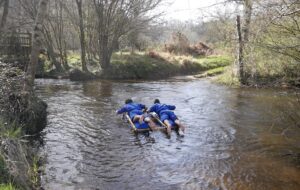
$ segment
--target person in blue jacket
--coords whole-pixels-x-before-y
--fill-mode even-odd
[[[151,118],[146,115],[144,115],[144,111],[146,110],[146,106],[142,104],[136,103],[133,102],[132,99],[127,99],[124,106],[115,112],[118,114],[127,113],[129,116],[131,120],[135,125],[137,129],[145,129],[150,127],[152,131],[153,130],[156,130],[156,126],[157,127],[155,123]]]
[[[160,119],[167,127],[167,133],[170,137],[172,127],[176,127],[174,126],[177,125],[179,129],[178,130],[179,134],[183,135],[185,128],[182,124],[178,118],[172,110],[175,110],[177,106],[173,105],[161,104],[159,99],[155,99],[154,101],[154,105],[153,105],[147,110],[150,112],[154,112],[158,114],[160,118]]]
[[[134,103],[132,99],[129,99],[125,100],[125,105],[123,105],[118,111],[117,109],[117,114],[128,113],[128,114],[132,121],[133,121],[135,116],[137,115],[141,115],[143,114],[143,110],[146,109],[146,106],[142,104],[136,103]]]

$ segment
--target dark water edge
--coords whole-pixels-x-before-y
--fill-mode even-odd
[[[245,89],[231,88],[214,84],[204,80],[193,80],[183,77],[174,79],[158,81],[120,82],[105,81],[71,82],[67,80],[38,80],[36,92],[44,100],[48,103],[48,123],[43,133],[44,145],[40,153],[45,157],[46,161],[42,184],[45,189],[300,189],[300,164],[299,160],[300,148],[300,132],[285,115],[296,112],[287,102],[296,102],[296,96],[294,92],[289,90],[255,89],[249,88]],[[137,137],[130,133],[129,126],[113,113],[129,96],[136,101],[151,105],[154,98],[159,98],[164,102],[177,105],[176,113],[188,128],[184,138],[178,138],[174,132],[169,140],[160,132],[151,133],[156,142],[148,142],[142,134]]]

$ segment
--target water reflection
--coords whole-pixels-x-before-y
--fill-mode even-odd
[[[100,83],[96,81],[92,82],[89,82],[83,83],[83,94],[86,96],[99,97],[103,98],[110,97],[112,96],[113,84],[111,81],[103,81]]]

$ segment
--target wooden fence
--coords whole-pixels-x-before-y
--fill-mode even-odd
[[[25,60],[23,61],[29,60],[29,56],[31,51],[31,34],[29,33],[2,33],[4,34],[0,34],[0,57],[3,57],[13,59],[15,58],[19,60],[20,58]]]

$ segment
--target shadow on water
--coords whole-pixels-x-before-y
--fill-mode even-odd
[[[39,96],[48,103],[48,124],[44,131],[44,145],[41,149],[41,155],[46,157],[45,171],[42,182],[44,189],[171,189],[295,189],[300,189],[300,165],[299,161],[300,147],[300,132],[278,116],[282,111],[278,105],[285,105],[288,99],[295,100],[293,93],[288,91],[245,89],[233,89],[213,84],[204,80],[192,80],[184,78],[160,81],[129,82],[95,81],[80,83],[76,83],[65,80],[38,80],[36,90]],[[115,110],[123,105],[124,100],[129,97],[150,106],[155,98],[159,98],[164,102],[177,105],[176,113],[188,128],[184,138],[177,137],[173,132],[171,139],[167,139],[165,134],[158,132],[150,133],[149,138],[146,134],[133,135],[128,125],[120,117],[115,115]],[[281,135],[284,130],[286,135]]]

